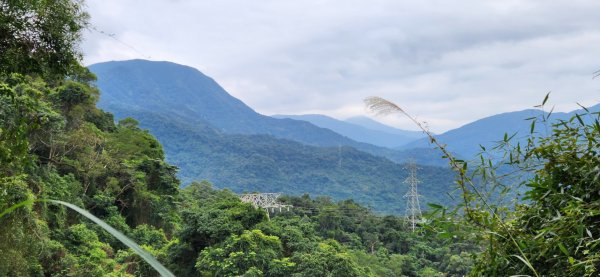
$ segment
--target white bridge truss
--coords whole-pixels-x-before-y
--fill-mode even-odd
[[[280,213],[284,209],[288,211],[294,206],[282,204],[276,200],[280,197],[281,193],[250,193],[248,194],[244,194],[240,195],[240,200],[246,203],[250,203],[256,208],[262,208],[266,210],[268,215],[270,213],[274,213],[277,209]]]

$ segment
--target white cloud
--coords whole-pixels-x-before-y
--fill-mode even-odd
[[[230,0],[219,1],[113,0],[88,0],[89,10],[95,27],[113,36],[90,32],[83,46],[88,64],[102,61],[150,57],[155,60],[168,60],[196,67],[219,82],[232,94],[262,113],[321,113],[341,118],[364,114],[362,98],[376,94],[397,102],[429,123],[433,131],[440,132],[492,114],[528,108],[538,103],[548,91],[553,91],[551,100],[559,110],[576,109],[575,101],[589,105],[598,104],[600,81],[590,78],[600,65],[600,19],[597,15],[600,5],[599,1],[440,1],[356,0],[252,1]],[[382,120],[403,128],[414,129],[406,119],[391,117]]]

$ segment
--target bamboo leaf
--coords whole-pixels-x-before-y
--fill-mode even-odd
[[[545,97],[542,103],[542,106],[545,105],[546,101],[547,103],[548,97],[549,99],[550,92],[548,92]]]
[[[589,112],[588,108],[587,108],[579,103],[575,103],[587,112],[589,113]]]
[[[579,123],[583,126],[585,125],[582,119],[579,114],[575,114],[575,116]]]
[[[537,275],[537,272],[530,263],[529,261],[522,257],[518,255],[510,255],[513,256],[517,258],[521,261],[530,269]]]
[[[427,205],[433,209],[437,210],[442,209],[443,209],[443,206],[442,206],[438,204],[431,203],[427,203]]]
[[[558,246],[562,253],[563,252],[566,256],[570,256],[569,252],[568,251],[564,245],[565,244],[559,243],[558,242]]]

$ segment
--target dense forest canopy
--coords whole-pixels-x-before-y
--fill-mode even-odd
[[[1,1],[0,29],[0,187],[0,276],[154,276],[158,274],[135,253],[97,225],[66,209],[41,200],[55,198],[84,208],[133,239],[178,276],[464,276],[493,276],[516,275],[541,276],[596,276],[600,265],[600,140],[599,113],[580,114],[549,126],[549,136],[538,137],[532,124],[532,136],[526,145],[511,145],[509,137],[505,137],[506,156],[503,165],[488,163],[482,156],[481,165],[471,169],[464,161],[456,161],[463,204],[453,209],[435,205],[415,233],[411,232],[403,217],[379,215],[351,200],[336,202],[327,197],[285,196],[279,200],[295,207],[290,210],[270,214],[242,201],[232,191],[214,189],[209,182],[195,182],[181,190],[175,167],[166,162],[161,144],[132,117],[115,122],[112,115],[97,108],[96,103],[101,92],[93,84],[94,77],[80,64],[77,46],[81,32],[88,23],[80,1]],[[479,192],[489,183],[505,191],[511,190],[504,178],[495,171],[496,166],[509,166],[528,178],[515,179],[527,187],[526,200],[515,206],[498,205],[498,194],[489,198]],[[470,186],[473,179],[481,185]],[[549,121],[544,117],[538,125]]]

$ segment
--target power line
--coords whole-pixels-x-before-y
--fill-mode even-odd
[[[126,47],[140,55],[144,58],[149,59],[153,58],[152,57],[148,55],[146,55],[131,45],[126,43],[123,41],[117,38],[115,33],[111,33],[103,31],[104,30],[99,29],[93,25],[90,24],[88,27],[89,29],[98,33],[106,36],[112,39]]]

